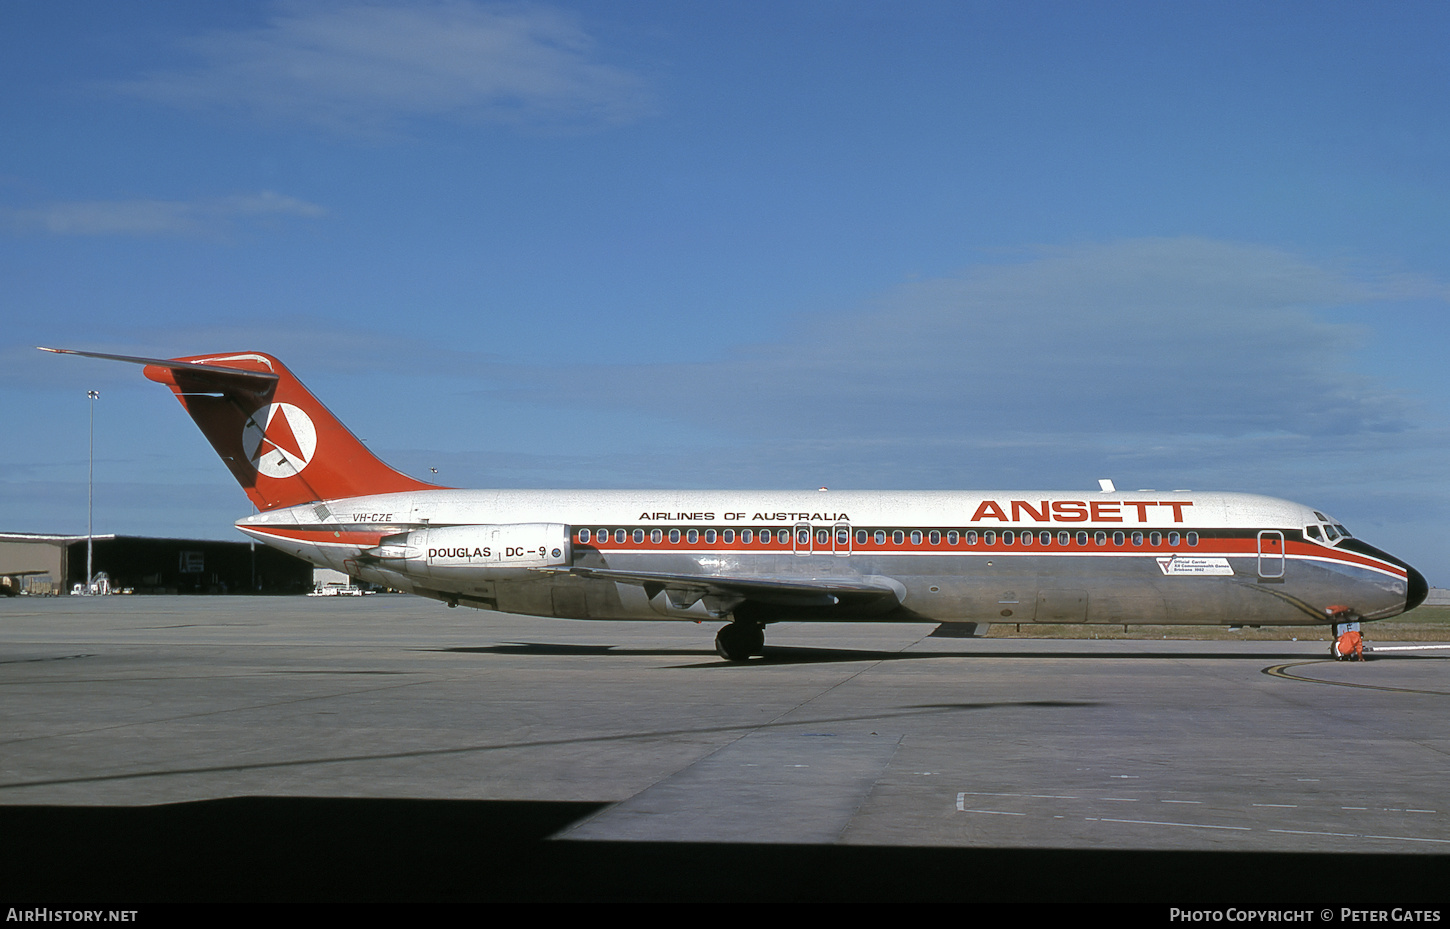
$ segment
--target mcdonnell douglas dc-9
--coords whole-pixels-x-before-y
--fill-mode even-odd
[[[358,579],[447,602],[496,611],[573,619],[725,621],[714,642],[721,657],[738,662],[762,652],[765,626],[780,621],[874,621],[988,623],[1215,624],[1242,626],[1328,626],[1340,658],[1357,651],[1359,621],[1391,617],[1418,606],[1428,594],[1425,577],[1403,561],[1359,540],[1321,511],[1283,500],[1239,493],[1117,492],[1104,480],[1101,492],[779,492],[464,490],[427,484],[394,470],[375,457],[275,358],[258,352],[161,359],[45,349],[146,365],[144,375],[173,391],[259,511],[235,524],[254,539]]]

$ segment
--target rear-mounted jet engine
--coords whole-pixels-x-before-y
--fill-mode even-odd
[[[385,537],[377,547],[363,552],[408,576],[441,580],[456,579],[516,577],[531,569],[569,565],[573,561],[569,526],[555,523],[517,523],[510,524],[431,527]]]

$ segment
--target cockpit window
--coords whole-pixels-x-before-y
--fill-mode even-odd
[[[1314,541],[1329,545],[1337,545],[1340,540],[1352,538],[1352,534],[1341,524],[1332,518],[1314,510],[1314,516],[1319,520],[1319,525],[1305,524],[1305,537]]]

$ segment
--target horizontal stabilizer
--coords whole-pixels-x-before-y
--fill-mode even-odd
[[[211,374],[231,378],[254,381],[260,385],[277,382],[280,376],[275,373],[267,371],[257,371],[196,362],[179,359],[162,359],[55,348],[36,347],[40,350],[60,354],[66,354],[133,363],[198,374]]]

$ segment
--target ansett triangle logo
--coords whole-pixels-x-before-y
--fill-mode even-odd
[[[300,473],[310,462],[316,450],[317,440],[316,429],[310,417],[300,408],[290,403],[274,403],[260,408],[248,418],[243,431],[243,448],[253,467],[262,475],[273,478],[288,478]]]

